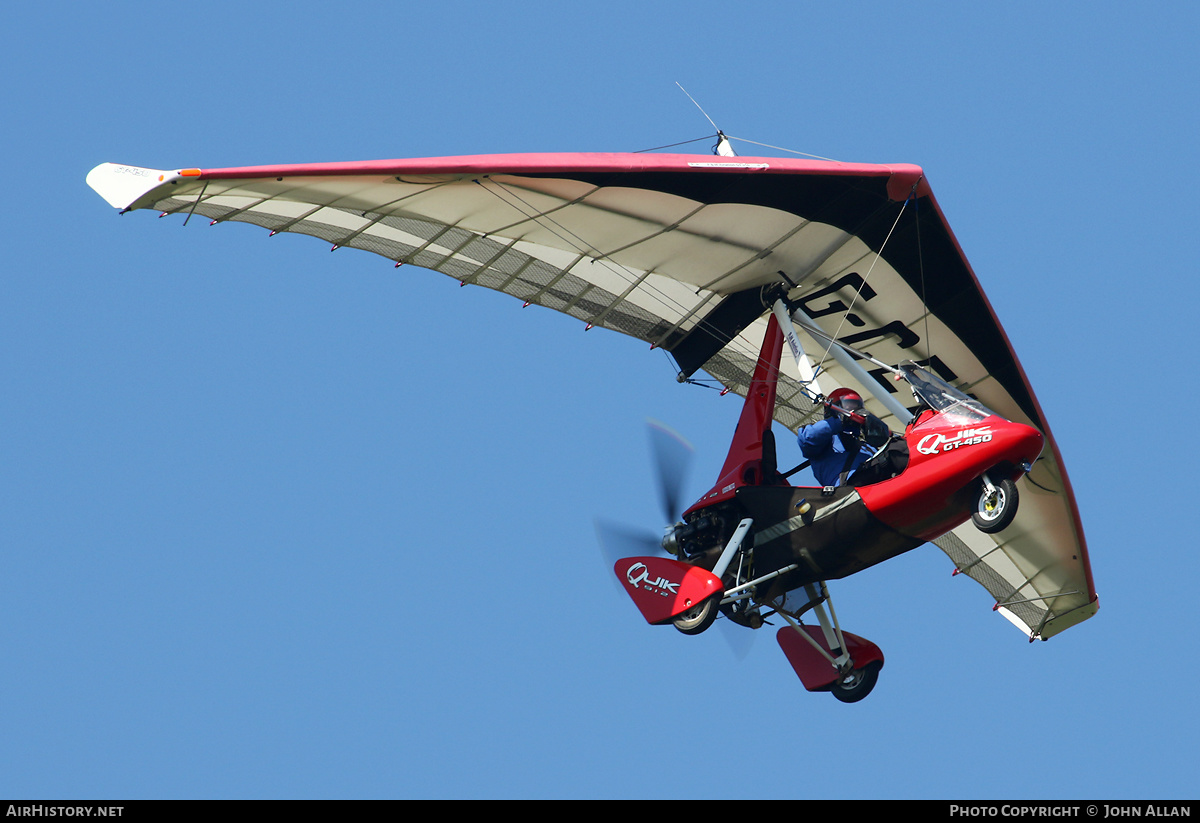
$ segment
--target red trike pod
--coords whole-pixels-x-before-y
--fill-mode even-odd
[[[829,691],[839,679],[838,671],[826,656],[834,657],[820,627],[815,625],[806,625],[799,628],[827,654],[820,652],[793,626],[783,626],[777,633],[777,641],[806,689],[810,691]],[[842,632],[847,646],[845,651],[850,655],[854,670],[880,669],[885,659],[879,647],[870,641],[848,632]]]
[[[615,574],[649,624],[663,623],[693,608],[705,599],[723,593],[723,587],[719,579],[704,569],[671,559],[647,556],[620,559],[614,566]]]

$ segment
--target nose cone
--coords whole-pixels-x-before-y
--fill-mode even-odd
[[[1025,462],[1032,463],[1039,457],[1044,446],[1044,438],[1041,432],[1030,426],[1021,426],[1022,432],[1022,439],[1021,441],[1025,456]]]
[[[1016,464],[1027,463],[1033,463],[1041,453],[1044,443],[1044,436],[1035,428],[1023,424],[1006,421],[1002,426],[1001,436],[997,438],[1000,453],[994,457],[998,460],[1002,460]]]

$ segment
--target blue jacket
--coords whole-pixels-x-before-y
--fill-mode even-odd
[[[811,462],[812,471],[818,482],[824,486],[837,486],[840,474],[846,469],[846,451],[838,435],[846,431],[850,433],[856,433],[858,427],[852,425],[847,431],[843,426],[841,418],[833,417],[801,428],[798,434],[798,441],[803,456]],[[874,454],[874,449],[865,443],[860,442],[860,448],[850,465],[850,471],[854,470]]]

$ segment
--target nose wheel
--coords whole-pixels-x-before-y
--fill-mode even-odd
[[[972,519],[973,523],[979,530],[989,534],[997,533],[1008,527],[1016,516],[1018,505],[1018,493],[1015,483],[1008,478],[992,484],[985,478],[981,484]]]

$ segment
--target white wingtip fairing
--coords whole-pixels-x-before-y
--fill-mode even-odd
[[[1034,638],[1028,626],[1018,617],[1005,607],[1000,606],[995,609],[1012,624],[1028,637]]]
[[[87,184],[112,206],[119,209],[128,209],[147,193],[164,184],[178,179],[182,176],[177,172],[152,169],[109,163],[104,163],[89,171],[86,180]]]

